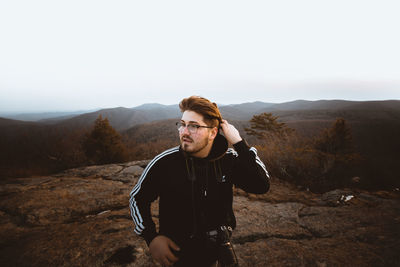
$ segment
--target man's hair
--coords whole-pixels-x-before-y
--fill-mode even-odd
[[[179,105],[181,112],[187,111],[187,110],[195,112],[202,115],[206,124],[213,127],[219,127],[219,123],[221,123],[222,117],[218,108],[217,104],[212,102],[205,98],[198,96],[190,96],[192,97],[185,98],[181,101]]]

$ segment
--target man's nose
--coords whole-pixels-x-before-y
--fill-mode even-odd
[[[182,126],[181,135],[190,135],[190,133],[187,126]]]

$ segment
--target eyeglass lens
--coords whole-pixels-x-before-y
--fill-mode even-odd
[[[188,130],[188,131],[192,133],[195,133],[196,132],[198,127],[195,127],[198,125],[194,125],[190,124],[186,125],[183,123],[179,122],[176,124],[177,126],[178,131],[183,131],[186,126]]]

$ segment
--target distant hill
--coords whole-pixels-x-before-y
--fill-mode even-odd
[[[23,172],[24,169],[32,169],[32,173],[45,173],[45,170],[58,171],[63,168],[79,165],[83,157],[80,148],[80,141],[100,114],[108,119],[111,125],[123,135],[125,140],[132,150],[141,150],[136,155],[143,155],[149,158],[162,149],[178,143],[177,132],[174,123],[182,116],[177,105],[162,105],[153,103],[130,108],[116,108],[104,109],[75,116],[71,118],[62,117],[32,122],[0,118],[0,175],[8,172],[11,167],[17,170],[16,174],[26,175],[30,172]],[[400,181],[397,169],[400,164],[398,153],[400,149],[400,101],[396,100],[380,101],[360,101],[326,100],[313,101],[299,100],[280,104],[257,102],[220,106],[221,114],[237,127],[250,143],[255,143],[254,139],[245,135],[244,128],[249,126],[249,121],[253,115],[265,112],[271,112],[290,127],[296,130],[301,136],[310,137],[317,135],[324,129],[331,126],[337,118],[345,118],[352,130],[355,145],[366,161],[365,171],[377,178],[383,185],[387,180],[394,181]],[[66,159],[70,160],[68,164],[64,164]]]
[[[248,111],[250,109],[257,114],[264,112],[270,112],[279,117],[280,121],[284,122],[302,136],[309,138],[316,136],[323,130],[332,126],[335,120],[344,117],[351,129],[356,150],[360,153],[364,161],[364,175],[373,176],[374,184],[388,185],[394,182],[400,185],[400,177],[397,170],[400,165],[400,158],[397,153],[400,149],[400,101],[367,101],[363,102],[334,100],[330,101],[300,101],[277,104],[260,103],[254,104],[230,105],[221,107],[221,111],[226,118],[237,127],[248,141],[255,142],[254,138],[245,135],[244,128],[249,126],[249,120],[254,114]],[[177,143],[177,133],[172,119],[137,125],[124,132],[130,139],[140,140],[141,144],[150,144],[156,140],[164,139]],[[248,110],[241,110],[247,106]]]
[[[179,110],[179,108],[178,104],[170,105],[166,105],[155,103],[146,103],[148,104],[143,104],[139,106],[134,107],[131,109],[142,110],[165,110],[174,111]]]
[[[154,103],[150,104],[145,104],[132,108],[127,108],[121,107],[97,110],[97,111],[80,114],[75,116],[69,115],[44,119],[37,121],[38,124],[52,124],[58,126],[62,126],[70,128],[86,128],[91,126],[99,115],[106,117],[114,128],[120,131],[125,130],[137,125],[150,122],[168,119],[178,119],[181,115],[178,105],[165,105]],[[223,117],[232,120],[247,120],[264,109],[273,105],[272,103],[255,102],[251,103],[237,104],[221,106],[220,109]],[[24,116],[29,117],[28,114]]]
[[[110,122],[111,126],[118,130],[124,130],[136,125],[153,121],[158,120],[173,118],[179,117],[179,111],[177,107],[160,105],[161,106],[141,106],[137,108],[123,108],[123,107],[107,109],[97,110],[99,111],[84,114],[71,118],[65,120],[61,119],[62,120],[53,119],[53,123],[59,125],[63,125],[75,128],[90,127],[94,122],[99,115],[102,115],[103,118],[107,118]]]
[[[377,124],[386,124],[394,127],[400,122],[400,101],[396,100],[380,101],[356,101],[334,100],[324,100],[314,101],[298,100],[290,102],[276,104],[272,103],[256,102],[221,106],[220,109],[223,117],[231,121],[243,122],[243,128],[253,115],[265,112],[271,112],[282,121],[297,129],[302,134],[309,136],[328,126],[337,118],[343,118],[355,126],[354,131],[360,131],[360,125]],[[45,125],[53,125],[53,127],[61,129],[86,129],[92,126],[96,118],[100,115],[107,118],[112,126],[119,131],[123,131],[139,125],[154,122],[171,119],[178,120],[181,115],[178,105],[165,105],[154,103],[130,108],[120,107],[100,110],[83,114],[69,118],[64,117],[54,118],[37,122],[27,122],[0,118],[0,127],[10,134],[14,133],[13,127],[19,126],[14,130],[28,129],[32,127],[41,127]]]
[[[273,105],[267,108],[269,110],[308,110],[331,109],[340,109],[345,108],[349,106],[351,106],[360,102],[355,101],[339,100],[320,100],[316,101],[300,100],[295,100],[297,101],[286,102]]]
[[[56,125],[63,125],[67,126],[71,128],[87,128],[93,125],[94,122],[99,115],[102,115],[103,118],[108,118],[108,119],[113,127],[118,130],[122,130],[137,123],[145,123],[145,113],[127,108],[119,107],[117,108],[104,109],[89,113],[84,114],[65,120],[54,121]]]
[[[257,114],[262,113],[262,111],[275,105],[277,104],[272,103],[258,102],[260,101],[256,102],[246,103],[241,104],[237,104],[227,105],[219,107],[221,113],[223,117],[228,119],[231,120],[249,120],[253,115]]]
[[[33,122],[17,120],[5,118],[1,118],[0,116],[0,127],[3,126],[3,127],[10,126],[25,125],[29,126],[30,125],[35,125],[35,123]]]
[[[398,112],[400,109],[400,101],[396,100],[380,101],[356,101],[334,100],[322,100],[316,101],[299,100],[295,101],[275,104],[275,103],[256,102],[219,106],[223,117],[229,120],[244,121],[250,120],[253,115],[265,112],[270,112],[279,117],[285,122],[304,120],[330,120],[336,117],[344,117],[348,119],[358,120],[360,118],[379,119],[399,119]],[[178,105],[165,105],[153,103],[151,104],[145,104],[132,108],[127,108],[121,107],[115,108],[103,109],[74,116],[72,114],[39,121],[38,123],[61,125],[71,128],[75,128],[90,127],[98,116],[101,115],[108,118],[112,126],[118,130],[124,130],[140,124],[167,119],[178,119],[181,115]]]
[[[320,123],[324,125],[328,122],[340,117],[352,122],[366,121],[370,122],[383,121],[396,124],[400,119],[400,101],[396,100],[380,101],[356,101],[334,100],[324,100],[314,101],[298,100],[290,102],[276,104],[272,103],[256,102],[221,106],[220,109],[223,117],[231,121],[249,121],[253,115],[265,112],[272,113],[286,123],[291,123],[298,124],[301,122],[306,122],[316,124]],[[101,115],[109,120],[111,125],[117,130],[122,131],[129,129],[134,126],[152,122],[170,119],[179,119],[181,115],[178,105],[165,105],[153,103],[154,104],[146,104],[132,108],[125,108],[123,107],[104,109],[71,117],[60,117],[34,122],[30,122],[0,118],[0,127],[16,125],[30,127],[41,125],[53,125],[57,127],[72,129],[78,129],[91,127],[98,116]]]
[[[95,110],[85,110],[81,111],[61,112],[51,112],[29,113],[7,114],[0,114],[0,117],[3,117],[9,119],[25,121],[37,121],[35,122],[42,121],[51,120],[55,118],[57,118],[57,120],[65,119],[80,115],[86,113],[92,112]]]

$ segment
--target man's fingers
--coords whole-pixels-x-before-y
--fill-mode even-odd
[[[236,128],[232,125],[227,122],[229,121],[223,120],[222,119],[221,127],[224,135],[230,144],[235,144],[242,140],[242,139],[240,136],[240,134]]]
[[[223,131],[225,131],[228,125],[228,122],[226,120],[222,120],[221,124],[220,125]]]
[[[168,244],[173,250],[178,251],[180,250],[179,246],[175,245],[177,244],[171,240],[169,240]]]
[[[177,244],[170,239],[168,241],[169,250],[166,254],[165,256],[169,259],[168,260],[174,263],[177,261],[178,261],[178,259],[175,255],[172,250],[178,251],[181,249],[176,245]]]
[[[178,259],[173,253],[172,249],[173,250],[179,251],[180,249],[171,239],[165,236],[161,235],[159,235],[152,240],[149,246],[149,248],[150,252],[154,259],[155,259],[162,264],[166,266],[172,266]]]
[[[174,264],[172,262],[167,259],[169,258],[164,257],[161,261],[161,263],[165,266],[171,266]]]
[[[178,259],[172,252],[170,252],[165,255],[165,256],[167,260],[173,263],[174,263],[179,260]]]

